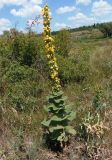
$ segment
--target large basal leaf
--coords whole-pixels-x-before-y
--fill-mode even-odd
[[[63,95],[63,91],[58,91],[60,92],[53,92],[53,95],[57,97],[60,96],[61,96]]]
[[[46,112],[50,112],[50,109],[46,106],[44,106],[44,109]]]
[[[50,126],[49,131],[52,132],[56,130],[63,130],[65,128],[62,126],[57,126],[55,127],[51,127]]]
[[[73,135],[77,135],[76,134],[75,128],[74,130],[72,126],[68,126],[66,127],[65,128],[66,132]]]
[[[50,125],[51,120],[46,121],[45,119],[41,124],[46,127],[49,127]]]
[[[73,121],[76,117],[76,112],[71,112],[69,116],[68,115],[68,120],[71,121]]]
[[[56,116],[53,116],[51,119],[51,121],[55,121],[60,122],[65,120],[68,119],[68,115],[63,118],[60,118]]]
[[[59,104],[63,104],[67,98],[68,97],[64,97],[60,99],[54,99],[54,102],[58,104],[61,103]]]
[[[64,131],[58,138],[57,140],[61,142],[64,141],[64,140],[66,136]]]
[[[57,107],[53,105],[48,105],[50,106],[45,106],[44,109],[46,112],[56,113],[57,114],[61,112],[62,113],[63,112],[64,114],[64,108],[62,107]]]
[[[50,112],[54,110],[55,111],[57,111],[59,109],[53,105],[48,105],[50,106],[45,106],[44,109],[45,111]]]
[[[66,114],[70,114],[71,113],[71,109],[70,105],[66,105],[65,108],[65,110]]]
[[[47,97],[47,99],[50,103],[51,102],[55,99],[61,99],[63,94],[63,92],[61,91],[59,92],[55,92],[51,95]]]

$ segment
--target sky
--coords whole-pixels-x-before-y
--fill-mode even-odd
[[[19,30],[26,32],[27,23],[28,24],[30,24],[35,17],[41,14],[41,11],[43,7],[47,2],[50,8],[52,19],[51,26],[53,31],[55,30],[59,30],[66,27],[74,28],[85,25],[91,25],[95,23],[99,23],[112,21],[112,0],[0,0],[0,34],[2,34],[4,30],[10,30],[10,28],[14,28],[15,27]],[[40,19],[40,24],[36,26],[33,29],[38,32],[42,32],[42,22]]]

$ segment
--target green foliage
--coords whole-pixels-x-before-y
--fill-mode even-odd
[[[38,42],[37,41],[36,36],[31,36],[30,38],[30,35],[27,39],[27,43],[24,50],[22,60],[21,59],[22,64],[24,64],[30,66],[35,62],[36,57],[38,50],[37,51],[37,46]]]
[[[102,90],[99,88],[97,88],[95,92],[95,97],[94,95],[92,106],[93,106],[95,110],[100,110],[100,111],[106,107],[102,100]]]
[[[75,55],[73,59],[68,58],[64,58],[60,56],[57,56],[58,60],[59,70],[59,75],[61,80],[63,84],[66,84],[70,82],[75,82],[79,83],[84,81],[85,80],[86,80],[89,75],[90,71],[89,73],[89,62],[88,64],[89,58],[89,54],[84,52],[81,54],[79,54]]]
[[[104,23],[100,25],[99,26],[99,30],[103,33],[104,37],[112,37],[112,23]]]
[[[55,38],[55,48],[56,46],[55,50],[56,48],[56,53],[59,55],[61,55],[65,57],[68,57],[70,50],[72,46],[71,38],[71,34],[69,30],[64,29],[60,31],[59,31]]]
[[[4,100],[4,102],[9,103],[7,104],[15,108],[19,111],[30,111],[38,108],[38,100],[41,96],[42,92],[43,93],[45,85],[43,80],[42,79],[41,75],[38,72],[38,71],[32,68],[30,68],[27,66],[22,66],[18,63],[16,62],[12,62],[14,63],[10,63],[8,67],[6,65],[6,69],[5,74],[3,70],[2,74],[1,85],[1,90],[0,90],[2,95],[5,96],[6,93],[7,95]],[[42,82],[42,80],[43,81],[43,85]]]
[[[69,106],[66,105],[65,102],[66,97],[63,97],[63,92],[61,91],[59,92],[53,92],[51,96],[49,97],[48,98],[49,105],[46,108],[45,106],[45,110],[49,113],[49,119],[42,122],[42,125],[46,128],[46,132],[45,135],[47,135],[46,140],[48,142],[49,142],[51,148],[52,148],[51,143],[54,142],[54,144],[59,141],[60,145],[64,145],[69,139],[69,134],[75,135],[76,133],[75,131],[69,123],[75,118],[76,114],[76,113],[71,111]]]
[[[98,154],[99,149],[98,147],[102,145],[105,134],[109,129],[106,125],[105,120],[106,114],[105,116],[105,111],[107,107],[106,103],[104,103],[103,98],[103,92],[100,87],[97,86],[95,90],[95,94],[92,101],[91,105],[84,111],[86,113],[82,114],[82,115],[80,123],[79,122],[77,130],[78,136],[80,136],[83,140],[84,138],[86,149],[84,154],[88,157],[91,157],[93,159],[95,153],[97,156],[101,156],[99,155]]]
[[[9,105],[10,105],[16,109],[17,111],[21,111],[28,112],[36,110],[39,106],[38,105],[38,98],[33,96],[33,94],[31,94],[32,90],[36,89],[34,88],[28,83],[27,84],[21,83],[22,84],[17,84],[13,87],[13,86],[14,85],[10,85],[8,89],[8,94],[7,99],[8,97]],[[39,87],[35,87],[39,89],[38,90],[35,94],[40,96],[41,95],[43,90],[38,88]],[[26,85],[30,85],[28,86],[26,88]],[[13,88],[12,90],[12,86]]]
[[[41,61],[41,57],[40,55],[42,51],[43,53],[43,47],[41,39],[41,37],[36,37],[38,36],[34,33],[30,33],[26,35],[22,34],[17,32],[16,35],[12,32],[12,37],[13,35],[12,39],[11,48],[11,58],[14,60],[19,61],[22,65],[26,65],[30,66],[34,64],[37,59],[40,59]]]
[[[14,136],[13,128],[18,131],[18,127],[23,125],[27,128],[24,133],[26,139],[28,137],[36,139],[36,137],[40,144],[40,140],[42,137],[41,125],[40,124],[45,114],[43,110],[43,105],[47,105],[44,101],[44,97],[49,93],[50,89],[49,85],[48,68],[45,56],[44,55],[43,42],[41,36],[34,34],[29,35],[21,33],[17,34],[17,42],[15,43],[13,38],[10,32],[6,35],[0,37],[0,113],[1,131],[7,131],[7,135],[4,134],[4,144],[0,144],[7,147],[11,143],[10,149],[12,146],[12,142],[17,141],[13,138],[18,136],[16,132]],[[75,102],[76,109],[77,113],[77,117],[73,123],[73,128],[75,128],[77,134],[79,131],[75,125],[79,126],[79,122],[83,128],[80,131],[80,136],[84,138],[85,142],[87,137],[91,137],[89,142],[92,144],[93,140],[91,133],[87,133],[88,126],[86,124],[91,125],[92,126],[98,122],[98,118],[97,111],[101,115],[100,120],[105,117],[108,121],[109,126],[111,126],[111,117],[112,95],[112,49],[111,45],[112,43],[112,39],[92,39],[79,41],[75,41],[72,37],[72,43],[75,45],[72,45],[69,56],[60,55],[61,52],[57,54],[58,63],[59,67],[59,75],[61,79],[61,83],[64,85],[63,89],[66,95],[69,96],[70,100]],[[52,137],[52,133],[56,133],[54,137],[57,137],[61,135],[60,139],[61,141],[64,137],[66,141],[64,131],[68,136],[68,130],[70,134],[75,131],[66,126],[59,125],[65,122],[66,117],[65,114],[62,120],[59,116],[53,117],[52,113],[57,112],[57,104],[63,102],[64,97],[62,95],[61,100],[56,100],[54,106],[54,102],[49,104],[48,107],[45,107],[49,114],[49,119],[45,120],[51,124],[46,128],[46,132]],[[102,97],[102,93],[98,91],[94,92],[94,88],[97,84],[101,84],[103,91],[103,95],[105,92],[105,97]],[[35,159],[35,153],[33,151],[37,153],[37,148],[33,148],[27,153],[31,154],[31,160],[34,154]],[[32,56],[30,64],[25,56]],[[106,138],[109,138],[111,142],[111,130]],[[58,136],[56,130],[60,131]],[[63,45],[61,50],[61,46],[60,49],[63,53]],[[11,160],[16,158],[11,156]],[[13,54],[17,55],[14,59]],[[70,107],[65,105],[66,109]],[[31,53],[27,53],[29,48],[30,52]],[[11,139],[10,133],[13,135]],[[53,121],[53,125],[51,126],[52,121]],[[91,107],[91,110],[87,107]],[[30,114],[32,115],[30,120]],[[1,136],[0,142],[3,136]],[[104,136],[103,138],[104,142],[105,140]],[[106,116],[104,115],[106,111]],[[108,105],[110,108],[107,108]],[[60,46],[59,44],[56,45]]]
[[[13,62],[13,64],[11,64],[6,73],[4,77],[3,78],[8,80],[9,82],[14,83],[22,81],[28,78],[28,77],[31,78],[33,71],[34,70],[30,69],[26,66],[22,66],[18,63],[17,62]]]
[[[10,41],[8,39],[4,38],[1,38],[0,36],[0,56],[5,58],[6,57],[10,56]]]

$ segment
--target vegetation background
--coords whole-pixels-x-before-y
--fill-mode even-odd
[[[42,35],[38,35],[31,31],[25,34],[14,29],[12,29],[8,32],[7,30],[0,38],[0,159],[13,160],[25,160],[29,159],[31,160],[54,159],[71,160],[76,158],[79,159],[80,151],[77,152],[78,147],[84,144],[82,140],[77,139],[78,136],[73,139],[71,148],[62,155],[57,156],[57,155],[51,153],[44,148],[42,138],[43,130],[42,132],[41,122],[46,115],[43,107],[46,103],[45,96],[47,96],[51,89],[50,78],[48,72],[48,68]],[[105,118],[105,126],[110,130],[104,136],[100,147],[103,154],[99,159],[105,160],[112,157],[112,106],[112,29],[112,23],[106,23],[104,24],[96,24],[96,25],[69,30],[64,29],[58,32],[53,32],[54,40],[55,38],[56,54],[59,67],[59,74],[65,95],[68,95],[69,100],[73,105],[73,111],[77,113],[73,125],[76,129],[78,135],[83,135],[78,126],[83,123],[90,110],[93,110],[93,107],[100,107],[101,117]],[[85,159],[92,159],[88,155]],[[81,155],[83,158],[82,151],[81,150]],[[95,155],[101,154],[99,152]],[[91,147],[91,144],[87,145]],[[92,115],[95,119],[94,115]]]

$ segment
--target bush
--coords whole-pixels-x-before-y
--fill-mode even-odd
[[[28,68],[27,66],[22,66],[18,63],[17,62],[13,62],[13,65],[12,63],[8,69],[7,67],[7,71],[3,78],[6,80],[10,83],[14,83],[23,81],[27,79],[27,80],[32,78],[33,70]]]
[[[75,55],[74,59],[66,58],[60,57],[62,56],[57,56],[58,58],[59,72],[59,76],[63,84],[69,83],[70,82],[74,82],[79,83],[87,79],[87,78],[89,74],[89,65],[88,61],[89,57],[88,54],[85,53],[81,54]]]
[[[11,52],[11,45],[10,41],[7,40],[9,39],[1,38],[0,39],[0,56],[6,58],[4,57],[9,57]]]
[[[11,55],[11,59],[18,61],[23,65],[27,65],[30,66],[34,64],[37,58],[42,58],[40,57],[40,53],[41,53],[43,48],[42,46],[42,42],[41,37],[39,37],[35,34],[34,33],[28,34],[23,34],[17,33],[15,37],[15,34],[12,40],[11,49],[12,51]]]
[[[99,30],[103,33],[104,37],[112,37],[112,23],[103,23],[105,24],[100,24],[98,28],[99,28]]]
[[[39,108],[38,103],[38,97],[40,97],[41,93],[42,95],[43,90],[42,88],[38,88],[40,87],[35,85],[36,88],[33,88],[33,86],[31,86],[31,84],[27,82],[23,82],[25,83],[16,83],[16,84],[13,88],[13,85],[10,85],[7,92],[8,94],[8,103],[18,111],[23,111],[27,112],[28,111],[32,111],[32,112],[37,109]],[[34,92],[34,93],[31,92],[35,91]]]
[[[56,53],[59,55],[61,55],[65,57],[68,57],[71,47],[72,43],[71,42],[71,35],[70,31],[69,31],[65,29],[64,29],[60,31],[59,32],[56,36],[55,39]]]
[[[2,77],[1,89],[0,90],[2,93],[3,95],[3,89],[4,91],[4,103],[8,104],[8,105],[16,108],[17,110],[21,111],[30,111],[38,108],[38,100],[43,97],[41,97],[41,96],[44,91],[45,87],[46,87],[47,83],[45,84],[43,77],[34,69],[27,66],[22,66],[18,63],[17,62],[13,62],[13,64],[10,64],[6,70],[6,72]]]

